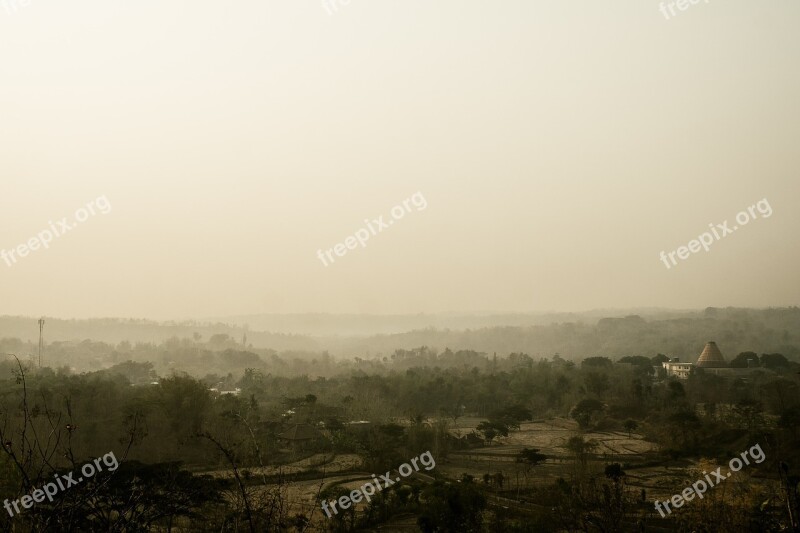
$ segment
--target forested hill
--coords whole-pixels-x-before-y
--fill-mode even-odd
[[[216,335],[226,335],[240,341],[247,335],[247,344],[256,347],[272,348],[278,350],[319,350],[323,349],[316,340],[311,337],[291,334],[250,331],[244,327],[235,326],[221,323],[179,322],[158,322],[149,320],[108,318],[98,319],[67,320],[45,317],[45,339],[47,343],[54,342],[90,340],[114,345],[121,342],[158,344],[173,338],[193,338],[206,340]],[[16,338],[26,342],[38,342],[38,331],[37,318],[2,316],[0,320],[0,338]]]
[[[82,320],[46,319],[45,338],[48,343],[89,339],[114,345],[122,341],[160,343],[172,338],[209,340],[215,335],[227,335],[240,342],[246,333],[248,347],[270,349],[278,351],[299,350],[315,352],[328,351],[333,355],[364,358],[389,355],[396,350],[427,346],[435,349],[472,350],[503,355],[513,352],[545,357],[559,352],[564,358],[576,360],[595,355],[614,357],[662,353],[685,360],[695,360],[707,340],[715,340],[728,359],[741,352],[779,353],[800,361],[800,307],[766,309],[712,308],[694,312],[661,312],[650,315],[598,318],[593,314],[574,315],[575,321],[525,326],[497,326],[472,329],[419,329],[403,333],[360,337],[350,336],[310,336],[247,330],[241,326],[192,322],[168,323],[139,320],[102,319]],[[16,338],[35,343],[39,333],[35,318],[0,317],[0,338]]]
[[[726,358],[730,359],[740,352],[781,353],[792,359],[800,360],[800,309],[793,307],[767,310],[735,309],[708,309],[683,318],[657,319],[646,319],[636,315],[620,318],[603,318],[595,324],[569,323],[524,327],[499,327],[459,331],[422,330],[402,334],[372,337],[363,341],[348,340],[332,351],[359,353],[372,352],[391,353],[394,349],[427,346],[438,349],[467,349],[491,353],[505,354],[513,352],[523,352],[535,357],[559,353],[566,359],[579,359],[595,355],[615,358],[628,355],[653,355],[660,353],[694,362],[708,340],[716,341]]]

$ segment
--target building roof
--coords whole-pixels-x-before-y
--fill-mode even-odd
[[[714,341],[708,341],[697,361],[697,366],[703,368],[726,368],[728,365],[722,354]]]

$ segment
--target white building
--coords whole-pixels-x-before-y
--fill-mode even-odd
[[[680,362],[676,357],[667,362],[663,362],[662,365],[665,370],[667,377],[676,377],[680,379],[687,379],[692,372],[694,367],[694,363]]]

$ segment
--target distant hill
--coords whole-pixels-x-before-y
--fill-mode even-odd
[[[789,308],[760,310],[744,309],[709,309],[680,318],[648,319],[638,316],[603,318],[594,323],[564,323],[545,326],[513,327],[498,327],[456,331],[422,330],[392,335],[370,337],[366,339],[344,339],[337,347],[325,342],[333,354],[346,353],[356,354],[387,355],[400,348],[407,349],[424,345],[435,349],[472,350],[503,355],[514,352],[523,352],[535,357],[549,357],[556,353],[567,359],[579,360],[589,356],[604,356],[615,358],[630,355],[652,356],[661,353],[687,361],[695,361],[707,341],[715,340],[728,361],[742,351],[754,351],[758,353],[781,353],[795,360],[800,360],[800,308]]]
[[[482,315],[264,315],[234,318],[249,321],[240,323],[162,322],[120,319],[63,320],[46,318],[45,335],[46,342],[89,339],[114,344],[122,341],[159,343],[171,338],[191,338],[196,334],[205,340],[216,334],[225,334],[240,342],[246,333],[248,345],[280,351],[328,352],[336,356],[365,358],[390,355],[396,350],[427,346],[435,349],[472,350],[503,355],[513,352],[523,352],[535,357],[549,357],[558,352],[564,358],[577,360],[597,355],[615,358],[630,355],[652,356],[659,352],[685,360],[695,360],[707,340],[715,340],[726,358],[730,359],[740,352],[779,353],[800,361],[800,308],[790,307],[768,309],[710,308],[700,311],[647,310],[641,314],[595,311],[585,313]],[[36,342],[38,329],[35,318],[0,317],[0,338],[18,338],[30,342]],[[281,328],[315,333],[301,334],[280,333]],[[363,334],[378,330],[392,333]]]
[[[280,332],[314,336],[355,336],[388,335],[429,328],[459,330],[493,327],[547,325],[554,323],[573,322],[594,323],[604,317],[621,317],[633,314],[648,316],[671,317],[688,316],[694,311],[676,311],[653,308],[643,309],[613,310],[607,309],[582,312],[544,313],[432,313],[386,315],[309,313],[301,314],[268,314],[219,317],[209,318],[205,322],[249,326],[252,330]]]
[[[249,331],[242,327],[219,323],[179,322],[157,322],[148,320],[107,318],[97,319],[67,320],[45,317],[45,342],[90,340],[114,344],[124,341],[135,343],[160,343],[173,337],[184,338],[192,338],[194,334],[199,334],[204,341],[216,334],[226,334],[240,341],[246,333],[248,343],[258,347],[270,347],[279,350],[317,350],[321,349],[316,340],[310,337],[289,334]],[[38,318],[1,316],[0,321],[0,338],[16,338],[30,342],[38,342]]]

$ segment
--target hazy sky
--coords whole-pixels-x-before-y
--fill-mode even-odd
[[[8,266],[0,259],[0,314],[176,318],[269,312],[392,312],[581,310],[599,307],[660,306],[675,307],[796,305],[799,300],[800,158],[800,39],[798,2],[709,1],[665,19],[654,0],[576,1],[353,0],[330,15],[321,0],[207,1],[30,0],[28,5],[0,2],[0,249],[10,251],[102,195],[112,207]],[[658,253],[673,251],[718,224],[766,197],[773,211],[667,270]],[[330,249],[419,190],[428,208],[412,213],[326,267],[316,251]]]

